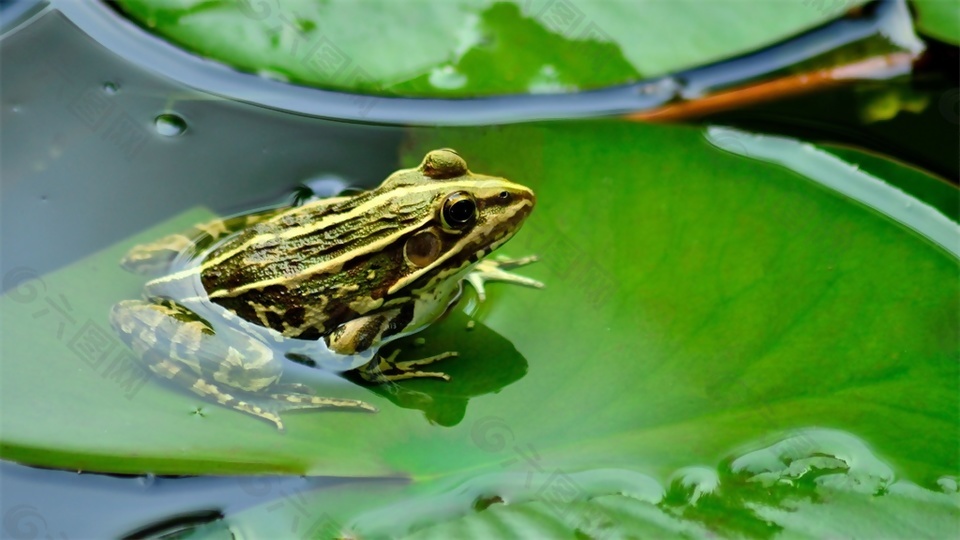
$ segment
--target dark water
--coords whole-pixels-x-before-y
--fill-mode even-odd
[[[154,536],[209,522],[256,505],[261,505],[285,493],[323,489],[347,483],[375,483],[370,480],[357,480],[268,476],[246,477],[194,477],[118,476],[91,474],[32,468],[8,462],[0,462],[0,499],[2,503],[2,523],[0,538],[106,538]]]
[[[957,158],[957,150],[960,146],[960,93],[956,87],[960,78],[958,48],[933,40],[927,40],[928,47],[912,76],[885,81],[871,81],[840,87],[827,92],[806,95],[750,106],[734,111],[709,115],[704,121],[739,127],[746,130],[787,135],[814,142],[826,142],[864,149],[897,159],[932,173],[955,185],[960,181],[960,162]]]
[[[4,40],[1,52],[5,70],[0,85],[3,97],[2,122],[5,134],[0,155],[4,171],[3,243],[0,254],[4,271],[23,266],[44,274],[189,207],[201,205],[220,213],[231,213],[284,199],[295,186],[269,181],[273,178],[310,178],[321,173],[339,175],[369,187],[392,172],[402,132],[397,128],[312,120],[199,93],[118,58],[88,38],[54,10]],[[154,120],[174,108],[187,127],[181,135],[167,136]],[[96,234],[91,234],[86,225],[91,215],[98,215]],[[132,206],[118,201],[146,199],[152,204]],[[231,163],[224,172],[223,159]]]
[[[288,198],[295,187],[287,179],[305,182],[330,173],[362,187],[377,183],[394,169],[404,130],[394,124],[492,124],[497,122],[616,114],[665,103],[684,95],[719,88],[780,69],[805,59],[798,53],[814,43],[832,43],[838,47],[858,41],[890,23],[892,2],[871,7],[865,16],[829,25],[782,45],[725,64],[693,70],[671,78],[571,96],[525,96],[455,104],[380,98],[361,116],[355,96],[302,90],[235,74],[218,67],[205,72],[193,63],[178,64],[179,53],[138,50],[148,68],[125,60],[94,41],[58,11],[46,11],[4,38],[0,49],[3,143],[0,147],[3,178],[0,266],[4,291],[17,285],[6,278],[16,268],[27,268],[41,276],[197,204],[223,215]],[[210,521],[265,501],[255,486],[267,483],[286,489],[320,489],[343,481],[320,478],[129,478],[35,469],[7,462],[0,465],[4,538],[72,538],[153,535],[189,524]],[[913,77],[838,88],[697,119],[812,140],[847,144],[894,157],[958,183],[958,112],[957,48],[930,41],[928,51]],[[5,30],[44,7],[40,2],[2,2]],[[104,26],[100,38],[119,47],[130,45],[130,34]],[[94,25],[104,11],[78,6],[71,13]],[[354,122],[323,121],[278,111],[290,109],[319,116],[347,118]],[[182,84],[189,76],[218,95],[237,99],[221,99]],[[131,200],[150,201],[146,204],[125,204]],[[260,100],[267,108],[245,103]]]

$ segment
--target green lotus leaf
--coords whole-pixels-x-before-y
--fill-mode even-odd
[[[474,170],[506,176],[535,189],[539,204],[522,232],[500,251],[512,256],[538,254],[542,261],[520,270],[547,285],[541,290],[492,283],[482,305],[469,289],[453,316],[418,335],[426,344],[400,341],[403,354],[413,358],[456,348],[462,357],[448,361],[454,381],[410,381],[392,395],[290,363],[287,375],[325,395],[365,399],[380,408],[378,413],[299,412],[285,414],[285,434],[268,424],[137,375],[136,366],[106,323],[113,302],[138,296],[145,278],[125,273],[116,263],[129,246],[209,218],[209,212],[193,210],[54,273],[23,281],[0,300],[3,322],[0,432],[3,458],[43,466],[122,473],[193,474],[284,473],[360,477],[404,477],[420,481],[493,468],[510,459],[524,465],[514,447],[537,457],[546,471],[627,468],[656,476],[698,463],[714,463],[733,448],[774,432],[817,426],[843,430],[863,439],[909,479],[924,486],[957,469],[958,273],[957,220],[903,191],[906,183],[939,185],[941,181],[896,164],[859,170],[851,160],[798,141],[725,130],[596,121],[488,128],[411,131],[400,166],[413,165],[428,147],[456,147]],[[874,175],[902,176],[898,190]]]
[[[670,73],[755,50],[792,36],[838,16],[863,1],[833,2],[786,0],[775,2],[704,1],[558,0],[503,1],[475,0],[412,2],[335,0],[331,1],[294,0],[277,3],[260,0],[120,0],[119,5],[128,16],[156,34],[195,53],[247,71],[301,84],[366,93],[435,96],[464,96],[515,93],[551,93],[602,87]]]

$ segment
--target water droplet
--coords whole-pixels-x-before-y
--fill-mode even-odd
[[[467,76],[457,71],[455,67],[450,64],[445,66],[433,68],[429,76],[429,81],[432,86],[441,89],[455,89],[463,87],[467,82]]]
[[[720,484],[720,479],[715,469],[695,466],[681,469],[676,472],[671,479],[671,491],[683,499],[683,503],[696,504],[701,497],[716,493]]]
[[[184,133],[187,127],[185,120],[179,116],[174,114],[167,113],[159,115],[155,119],[155,127],[158,133],[162,135],[171,137],[180,135]]]
[[[485,510],[489,507],[494,504],[502,504],[505,502],[504,499],[499,496],[495,495],[489,496],[481,496],[476,499],[473,504],[474,510],[479,512]]]
[[[148,473],[143,476],[137,477],[137,482],[144,487],[151,487],[156,481],[156,475],[152,473]]]
[[[102,88],[105,93],[109,95],[113,95],[117,94],[119,90],[119,86],[115,83],[109,81],[103,84]]]
[[[322,174],[303,181],[302,184],[310,193],[308,198],[312,197],[321,198],[338,196],[343,195],[344,191],[348,190],[351,186],[350,182],[342,177],[332,174]]]
[[[10,107],[10,110],[14,113],[19,113],[22,111],[22,107],[20,105],[16,104]]]
[[[40,196],[41,201],[47,202],[46,201],[48,200],[48,196],[44,194]]]
[[[268,69],[261,69],[256,71],[257,75],[261,76],[261,77],[282,82],[289,82],[289,78],[284,74],[280,72]]]
[[[944,493],[956,493],[960,492],[960,485],[958,485],[958,478],[951,476],[943,476],[937,480],[937,483]]]
[[[316,28],[316,24],[312,20],[306,19],[297,19],[295,23],[296,28],[299,32],[304,33],[308,33],[312,31]]]
[[[766,486],[797,480],[802,477],[820,475],[817,484],[864,493],[876,493],[893,483],[894,477],[892,469],[873,455],[865,443],[852,435],[841,431],[822,428],[810,428],[800,430],[772,445],[743,455],[735,459],[730,466],[731,471],[737,474],[749,474],[751,482],[758,482]]]
[[[674,96],[679,94],[680,87],[687,83],[681,79],[674,77],[666,77],[662,79],[642,84],[635,88],[635,92],[642,95],[661,95],[665,97],[673,95]]]

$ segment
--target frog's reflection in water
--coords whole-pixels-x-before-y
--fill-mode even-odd
[[[380,352],[391,355],[395,348],[402,349],[398,360],[414,359],[452,351],[458,352],[459,356],[441,361],[436,366],[451,377],[450,381],[425,379],[371,384],[354,372],[343,373],[344,378],[365,388],[403,408],[421,410],[429,423],[448,427],[456,425],[464,418],[468,402],[471,398],[498,391],[522,378],[528,370],[527,361],[508,340],[482,324],[471,324],[471,319],[460,310],[454,309],[443,321],[414,336],[391,343]],[[289,362],[284,376],[315,378],[320,370]],[[415,344],[421,341],[425,342],[421,347]],[[383,410],[385,405],[377,404]]]

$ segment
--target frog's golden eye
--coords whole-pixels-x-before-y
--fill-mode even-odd
[[[477,216],[477,206],[475,201],[472,196],[465,192],[455,192],[447,197],[442,206],[441,217],[442,222],[445,229],[457,230],[461,230],[473,224]]]
[[[416,233],[408,239],[404,246],[404,255],[408,262],[419,268],[425,267],[436,260],[440,253],[441,243],[435,231],[429,230]]]

